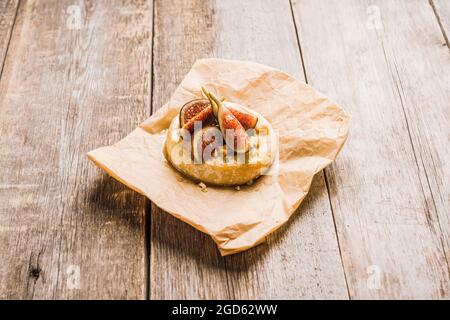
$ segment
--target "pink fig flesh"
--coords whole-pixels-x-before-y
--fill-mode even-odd
[[[255,128],[258,121],[258,117],[243,110],[230,106],[228,108],[230,111],[236,118],[241,124],[244,128],[246,130]]]
[[[211,107],[209,104],[207,107],[202,110],[188,121],[188,122],[181,127],[185,129],[191,133],[195,132],[194,131],[195,126],[195,122],[201,122],[202,126],[202,127],[206,125],[211,123],[214,118],[213,112]]]
[[[179,116],[180,127],[184,127],[189,121],[210,105],[209,100],[205,99],[196,99],[188,102],[184,105],[183,106],[180,111]]]
[[[244,128],[237,118],[233,114],[229,109],[221,104],[218,104],[218,114],[217,118],[220,128],[225,139],[226,144],[231,148],[237,153],[246,153],[249,149],[249,137]]]

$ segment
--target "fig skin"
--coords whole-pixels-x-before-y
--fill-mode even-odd
[[[179,115],[179,117],[180,127],[184,127],[189,121],[210,105],[210,103],[208,99],[194,99],[184,104],[180,110]]]

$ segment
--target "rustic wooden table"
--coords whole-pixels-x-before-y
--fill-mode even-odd
[[[176,298],[336,298],[340,299],[387,298],[450,298],[450,45],[450,0],[210,0],[159,1],[141,0],[88,1],[76,0],[0,0],[0,298],[52,299],[95,298],[157,299]],[[287,71],[338,101],[353,117],[351,137],[335,163],[316,176],[310,194],[286,227],[268,238],[267,243],[239,254],[222,258],[210,238],[158,209],[143,197],[108,177],[86,159],[86,151],[117,141],[161,107],[197,58],[212,56],[255,61]]]

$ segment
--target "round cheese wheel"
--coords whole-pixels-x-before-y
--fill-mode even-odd
[[[191,135],[187,131],[180,128],[179,116],[174,117],[168,130],[164,148],[164,154],[166,158],[179,172],[197,182],[203,182],[207,184],[221,186],[232,186],[245,184],[257,178],[267,172],[273,163],[278,151],[276,135],[270,123],[260,114],[248,108],[229,102],[224,102],[223,105],[241,109],[255,115],[259,118],[255,128],[247,130],[249,137],[249,151],[244,154],[236,154],[231,149],[226,147],[225,143],[215,146],[207,159],[198,158],[193,156],[193,144]]]

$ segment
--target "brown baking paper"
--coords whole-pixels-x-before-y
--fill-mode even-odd
[[[308,192],[314,175],[334,160],[347,139],[350,119],[344,110],[308,85],[281,71],[255,63],[217,59],[203,59],[197,61],[173,94],[169,102],[122,140],[111,146],[100,148],[88,153],[88,157],[109,174],[132,189],[146,196],[159,207],[181,220],[210,235],[217,244],[222,255],[233,254],[250,248],[264,241],[267,236],[286,222],[298,207]],[[202,85],[231,101],[252,108],[264,116],[272,125],[279,136],[279,160],[269,174],[259,178],[251,185],[237,188],[223,188],[208,186],[205,191],[188,179],[181,176],[165,159],[162,152],[166,131],[171,121],[178,113],[182,105],[188,101],[201,96],[200,89]]]

